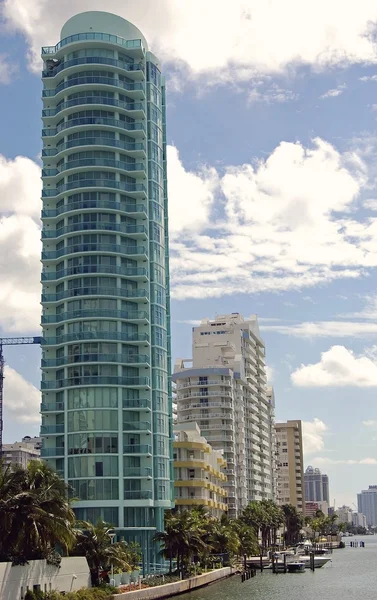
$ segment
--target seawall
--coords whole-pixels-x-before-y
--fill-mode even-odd
[[[114,600],[152,600],[174,596],[198,588],[202,587],[219,580],[230,576],[236,571],[231,567],[225,567],[220,569],[219,569],[180,581],[168,584],[117,594],[113,596]]]

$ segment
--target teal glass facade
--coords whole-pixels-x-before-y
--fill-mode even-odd
[[[162,561],[152,535],[163,528],[163,511],[172,506],[172,410],[170,380],[170,314],[166,155],[165,87],[158,61],[148,50],[142,34],[130,23],[109,13],[89,12],[72,17],[63,28],[61,41],[54,47],[43,48],[43,139],[42,322],[43,327],[41,433],[44,440],[42,455],[70,484],[79,500],[75,506],[78,518],[93,521],[102,518],[116,526],[120,538],[140,541],[145,567]]]

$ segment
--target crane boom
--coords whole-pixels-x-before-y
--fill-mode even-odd
[[[0,338],[0,460],[2,456],[2,445],[3,423],[3,411],[4,389],[4,368],[5,364],[3,352],[3,345],[17,345],[32,344],[36,344],[40,345],[42,341],[42,337],[38,336],[32,337],[4,338]]]

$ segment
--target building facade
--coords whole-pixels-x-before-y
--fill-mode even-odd
[[[295,506],[299,512],[304,512],[305,508],[304,476],[303,467],[303,452],[302,429],[301,421],[297,420],[290,420],[285,423],[277,423],[275,427],[276,433],[277,454],[278,482],[278,496],[280,505],[291,504]]]
[[[313,468],[312,466],[308,466],[304,473],[305,491],[305,500],[313,502],[326,502],[329,506],[329,479],[327,474],[322,474],[318,468]]]
[[[149,563],[160,561],[157,546],[151,541],[155,532],[162,529],[164,510],[172,506],[172,432],[171,395],[169,387],[170,337],[165,114],[165,86],[158,59],[151,53],[141,32],[126,20],[106,12],[85,12],[72,17],[63,27],[60,41],[56,46],[43,48],[43,116],[42,305],[43,348],[42,363],[42,455],[70,484],[79,500],[74,508],[79,518],[94,521],[101,518],[117,527],[119,536],[140,542],[144,558]]]
[[[32,446],[26,443],[20,442],[16,442],[13,444],[3,444],[2,448],[2,452],[3,468],[12,465],[18,465],[24,468],[26,468],[28,464],[31,460],[39,460],[40,456],[40,451]]]
[[[203,435],[214,449],[222,449],[227,463],[227,481],[228,511],[230,516],[235,516],[252,500],[269,499],[273,497],[272,469],[273,457],[272,431],[274,416],[273,398],[267,395],[266,382],[265,347],[260,336],[256,317],[247,321],[237,313],[221,316],[213,320],[204,319],[199,327],[193,327],[193,356],[191,368],[187,368],[184,361],[177,361],[173,378],[176,385],[176,396],[178,423],[197,422]]]
[[[336,510],[336,513],[338,517],[338,521],[341,523],[352,525],[353,521],[353,513],[352,509],[348,506],[342,505],[344,506],[340,507]]]
[[[189,423],[175,426],[173,448],[175,475],[175,505],[178,510],[189,510],[196,506],[205,506],[210,514],[219,519],[227,508],[226,498],[227,492],[225,485],[227,478],[225,473],[226,465],[222,450],[214,450],[205,438],[201,436],[200,429],[196,423]]]
[[[368,527],[377,527],[377,485],[370,485],[368,490],[364,490],[359,494],[357,495],[358,507],[358,512],[364,514],[366,517]]]
[[[352,517],[352,525],[356,527],[362,527],[366,529],[368,528],[366,516],[364,514],[357,512],[353,512]]]

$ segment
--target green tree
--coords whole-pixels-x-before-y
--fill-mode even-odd
[[[287,545],[292,545],[298,543],[300,536],[300,532],[303,525],[303,516],[297,511],[296,507],[290,504],[286,504],[282,506],[282,510],[284,515],[285,531],[285,541]]]
[[[109,571],[112,566],[123,571],[130,571],[135,564],[135,559],[139,563],[141,556],[140,549],[134,545],[130,549],[127,543],[123,541],[112,543],[113,528],[108,524],[102,521],[98,521],[96,526],[89,522],[79,522],[76,532],[76,544],[74,550],[74,554],[82,556],[86,556],[91,575],[92,585],[99,586],[102,571]]]
[[[26,469],[16,466],[8,467],[1,473],[0,480],[0,560],[12,560],[13,564],[23,564],[29,560],[37,558],[48,558],[54,553],[56,548],[63,554],[68,552],[75,542],[74,527],[74,514],[71,508],[69,498],[69,488],[61,478],[47,465],[39,461],[32,461]]]

